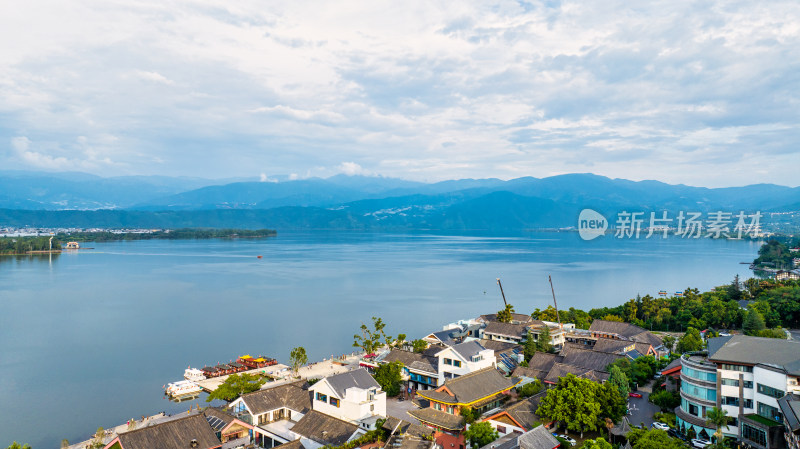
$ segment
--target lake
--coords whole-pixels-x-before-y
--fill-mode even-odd
[[[353,333],[373,316],[383,317],[391,334],[404,333],[415,339],[456,320],[498,311],[504,305],[494,278],[501,277],[506,296],[517,312],[528,313],[553,303],[547,278],[551,274],[560,308],[589,308],[618,305],[635,296],[695,287],[703,290],[730,282],[736,273],[747,279],[751,274],[744,263],[754,260],[759,244],[747,241],[659,239],[619,240],[608,236],[587,242],[574,233],[528,233],[512,235],[456,235],[320,232],[312,233],[283,233],[265,240],[144,241],[86,244],[94,248],[51,257],[0,257],[0,448],[15,440],[32,444],[34,449],[57,448],[64,437],[73,443],[88,438],[99,426],[110,427],[144,415],[184,411],[196,402],[174,404],[163,399],[163,384],[181,379],[185,368],[230,361],[243,354],[265,354],[286,363],[291,347],[305,346],[312,361],[352,351]]]

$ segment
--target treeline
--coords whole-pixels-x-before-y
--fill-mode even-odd
[[[752,263],[758,268],[789,269],[793,269],[793,259],[800,256],[800,252],[792,252],[790,248],[795,248],[800,247],[800,237],[789,238],[788,237],[778,239],[774,238],[769,240],[759,248],[758,256]]]
[[[50,237],[2,237],[0,240],[0,254],[23,254],[34,251],[46,251],[50,249]],[[60,250],[62,245],[54,239],[52,245],[52,250]]]
[[[56,234],[56,237],[62,241],[95,242],[162,239],[171,240],[202,239],[208,239],[219,238],[223,239],[242,238],[262,238],[276,235],[276,231],[268,229],[247,230],[243,229],[206,229],[185,228],[181,229],[161,230],[151,232],[134,232],[118,233],[106,231],[91,232],[63,233]]]
[[[574,323],[578,328],[587,329],[594,319],[628,322],[647,329],[662,331],[685,331],[690,327],[697,329],[740,329],[744,327],[754,329],[753,334],[758,334],[758,330],[771,329],[781,327],[800,328],[800,281],[794,280],[775,281],[751,278],[741,283],[737,276],[732,283],[702,293],[697,289],[687,288],[681,296],[662,297],[638,296],[617,307],[594,308],[588,311],[572,308],[560,311],[561,321]],[[536,309],[532,315],[536,319],[556,321],[555,309],[550,306],[545,310]],[[739,300],[747,300],[745,309],[740,305]],[[763,328],[759,321],[763,320]]]

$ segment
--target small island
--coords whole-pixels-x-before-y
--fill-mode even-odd
[[[781,270],[791,270],[797,265],[797,261],[800,256],[800,237],[788,237],[780,236],[775,238],[772,238],[759,248],[758,256],[751,265],[751,269],[759,271],[775,272]]]

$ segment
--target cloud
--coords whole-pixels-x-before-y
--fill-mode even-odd
[[[322,175],[338,173],[376,174],[426,180],[472,177],[542,176],[572,171],[709,186],[767,182],[798,185],[795,167],[800,165],[800,3],[788,0],[756,4],[724,0],[697,3],[687,0],[632,5],[628,2],[521,2],[501,0],[444,5],[433,2],[343,1],[335,5],[303,0],[265,7],[258,1],[191,0],[175,4],[147,0],[131,4],[88,0],[75,4],[45,0],[35,6],[17,2],[0,3],[0,27],[10,35],[26,35],[25,40],[0,40],[0,142],[12,142],[11,151],[0,155],[0,165],[13,168],[65,166],[109,174],[132,173],[220,177],[247,176],[254,167],[270,166],[270,172]]]
[[[279,181],[278,180],[270,178],[264,173],[262,172],[259,179],[261,183],[262,182],[276,183]]]

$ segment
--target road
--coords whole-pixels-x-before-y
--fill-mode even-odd
[[[654,413],[659,412],[660,408],[649,402],[649,395],[652,390],[651,384],[647,385],[647,386],[639,388],[638,393],[642,394],[642,398],[629,398],[629,405],[631,412],[628,418],[631,424],[632,425],[639,426],[643,423],[648,427],[654,422],[653,417]]]

